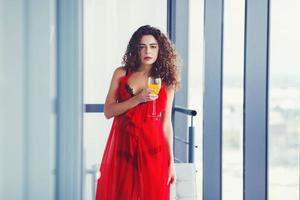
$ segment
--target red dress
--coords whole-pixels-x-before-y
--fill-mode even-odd
[[[96,200],[170,200],[170,184],[167,185],[169,158],[168,147],[163,133],[162,118],[155,119],[147,116],[148,111],[150,113],[152,109],[152,101],[141,104],[114,118],[107,143],[105,149],[100,167],[100,177],[98,180],[96,194]],[[119,87],[117,91],[118,101],[122,102],[134,96],[128,90],[127,81],[131,73],[120,78]],[[158,99],[156,101],[156,109],[157,113],[165,111],[166,105],[166,89],[164,84],[162,84]]]

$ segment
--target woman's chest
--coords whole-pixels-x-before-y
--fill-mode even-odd
[[[133,94],[137,94],[142,91],[142,90],[147,88],[148,84],[148,77],[144,75],[132,74],[132,75],[128,77],[127,84],[132,90]]]

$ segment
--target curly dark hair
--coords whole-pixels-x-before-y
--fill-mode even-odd
[[[158,56],[156,61],[154,62],[149,75],[156,77],[160,77],[164,83],[168,86],[173,85],[177,90],[180,85],[179,61],[179,57],[175,49],[175,46],[167,36],[158,29],[148,25],[144,25],[146,26],[142,26],[135,31],[130,40],[127,47],[126,52],[123,57],[123,64],[126,70],[132,71],[136,71],[139,67],[140,63],[139,50],[139,43],[144,35],[151,35],[157,40],[159,48]]]

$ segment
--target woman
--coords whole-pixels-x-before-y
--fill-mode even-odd
[[[159,30],[153,27],[147,25],[139,28],[132,36],[129,42],[123,61],[124,66],[116,69],[113,75],[111,83],[104,106],[104,114],[107,119],[114,117],[113,123],[103,156],[100,168],[100,177],[98,181],[96,195],[96,200],[170,200],[170,186],[175,182],[176,176],[174,167],[173,144],[173,131],[171,122],[172,106],[175,91],[178,87],[179,83],[178,62],[178,57],[172,44],[168,38]],[[156,92],[147,88],[148,80],[150,76],[152,77],[161,78],[162,82],[158,95],[151,92]],[[156,112],[155,117],[150,116],[154,108]]]

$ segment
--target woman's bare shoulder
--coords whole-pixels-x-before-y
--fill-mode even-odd
[[[114,77],[119,78],[126,75],[126,70],[124,66],[119,66],[121,67],[117,67],[114,72]]]
[[[165,85],[165,88],[167,92],[175,92],[175,88],[176,89],[174,85]]]

